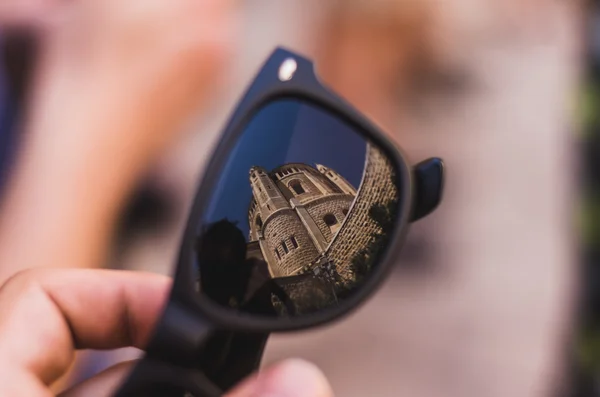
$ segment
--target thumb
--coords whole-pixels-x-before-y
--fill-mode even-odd
[[[274,397],[334,397],[332,389],[324,375],[317,367],[310,363],[297,359],[294,359],[285,361],[258,374],[251,377],[226,395],[225,397],[253,397],[257,396]]]
[[[58,397],[76,397],[99,396],[108,396],[113,394],[120,386],[136,364],[138,360],[133,360],[117,364],[103,371],[91,378],[86,380],[59,394]]]

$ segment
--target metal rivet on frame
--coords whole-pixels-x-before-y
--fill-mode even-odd
[[[296,71],[298,66],[296,60],[292,58],[286,58],[288,59],[284,60],[279,69],[279,79],[282,81],[288,81],[292,79]]]

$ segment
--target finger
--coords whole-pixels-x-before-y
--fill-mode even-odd
[[[144,347],[166,300],[171,281],[163,276],[133,272],[79,269],[39,269],[21,273],[7,282],[0,292],[0,373],[5,368],[22,368],[38,377],[48,385],[65,372],[72,361],[75,348],[109,349],[127,346]]]
[[[258,396],[289,397],[333,397],[334,395],[330,385],[320,370],[312,364],[299,359],[295,359],[285,361],[254,376],[243,383],[224,397],[251,397]]]
[[[0,371],[0,395],[4,397],[31,396],[29,397],[52,397],[53,395],[49,389],[37,378],[33,375],[28,373],[18,372],[13,368],[2,368]]]
[[[89,379],[76,385],[73,387],[59,394],[59,397],[76,397],[99,396],[107,396],[112,395],[123,382],[125,378],[130,372],[138,360],[134,360],[117,364]]]

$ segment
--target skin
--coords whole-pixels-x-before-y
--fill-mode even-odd
[[[114,224],[125,201],[138,180],[184,128],[191,115],[206,106],[223,69],[227,66],[235,24],[234,1],[193,0],[73,1],[3,1],[0,7],[0,23],[3,29],[24,28],[35,30],[40,35],[42,51],[27,116],[23,123],[25,140],[0,211],[0,330],[0,395],[5,396],[53,396],[52,385],[72,367],[77,349],[109,349],[127,346],[144,348],[170,289],[170,280],[160,275],[115,271],[82,269],[102,266],[107,257]],[[312,365],[300,360],[289,360],[255,375],[230,392],[226,397],[247,397],[259,395],[294,397],[328,397],[333,395],[324,376]],[[109,396],[133,364],[124,362],[65,392],[64,396]]]
[[[143,348],[149,340],[152,329],[160,314],[171,284],[170,278],[150,273],[80,269],[37,269],[22,272],[9,280],[0,291],[0,394],[4,396],[52,396],[50,385],[66,372],[73,360],[76,349],[108,349],[129,346]],[[303,360],[289,360],[250,378],[228,393],[225,397],[249,397],[259,395],[290,397],[325,397],[333,396],[326,380],[317,368]],[[61,396],[108,396],[119,385],[134,363],[128,362],[113,367],[61,394]],[[90,311],[100,301],[103,307]]]

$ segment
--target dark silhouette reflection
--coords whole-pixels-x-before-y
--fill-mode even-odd
[[[255,258],[247,258],[247,243],[242,232],[234,223],[227,220],[222,220],[209,226],[197,243],[197,256],[200,273],[200,290],[218,304],[248,312],[271,316],[277,316],[279,311],[274,308],[274,302],[282,302],[288,314],[292,315],[296,314],[296,308],[288,295],[274,280],[270,278],[266,261]]]

